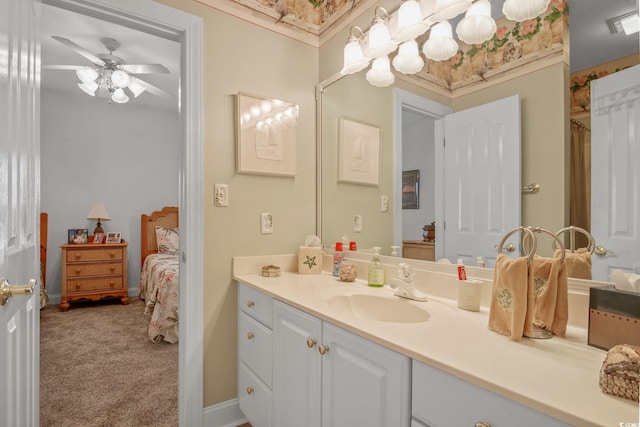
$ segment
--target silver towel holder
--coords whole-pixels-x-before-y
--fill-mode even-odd
[[[564,261],[566,253],[565,248],[558,236],[548,230],[538,227],[532,228],[534,227],[526,227],[530,230],[536,233],[544,233],[548,234],[553,237],[554,241],[554,249],[555,247],[555,243],[557,243],[560,247],[562,251],[561,260],[561,262]],[[525,237],[523,241],[523,246],[525,245],[527,240],[526,241],[527,237],[525,234]]]
[[[533,243],[529,253],[526,253],[526,247],[525,251],[529,263],[532,259],[537,249],[537,240],[535,235],[531,229],[526,227],[521,226],[514,229],[505,234],[500,243],[498,247],[498,253],[502,253],[502,251],[506,247],[504,245],[507,239],[512,235],[516,233],[520,232],[524,233],[523,243],[525,242],[527,237],[529,237]],[[511,252],[514,249],[508,250]],[[524,249],[524,243],[523,246]]]
[[[563,232],[569,232],[570,238],[569,246],[568,250],[571,252],[576,252],[575,243],[575,233],[578,232],[584,234],[588,240],[588,244],[587,248],[590,254],[593,254],[596,248],[595,240],[590,232],[582,228],[575,226],[570,226],[563,228],[556,232],[556,236],[560,236]],[[555,240],[552,245],[554,250],[557,249]]]

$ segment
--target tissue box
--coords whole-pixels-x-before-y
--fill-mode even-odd
[[[310,247],[303,246],[299,247],[298,260],[298,274],[321,274],[323,267],[323,253],[321,247]]]
[[[590,288],[589,311],[588,345],[607,350],[617,345],[624,344],[640,346],[640,294],[618,290],[612,284],[611,286],[595,287]]]

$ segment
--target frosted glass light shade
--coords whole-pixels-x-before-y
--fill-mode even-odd
[[[520,22],[535,18],[546,10],[551,0],[505,0],[502,11],[506,18],[513,21]]]
[[[112,72],[111,77],[111,82],[116,86],[122,88],[127,87],[131,81],[131,76],[130,78],[129,74],[124,71],[120,70],[117,70]]]
[[[89,95],[91,96],[95,96],[95,93],[98,88],[98,84],[93,81],[88,81],[90,82],[82,83],[78,83],[78,87],[83,91]]]
[[[442,21],[451,19],[464,12],[471,6],[473,0],[436,0],[435,6],[432,19],[435,21]]]
[[[129,101],[129,97],[127,96],[122,88],[117,88],[112,95],[111,99],[115,102],[118,103],[125,103]]]
[[[146,90],[146,87],[145,87],[139,83],[136,79],[132,78],[130,83],[128,86],[129,90],[133,93],[134,97],[137,97]]]
[[[360,71],[367,67],[369,61],[364,57],[362,49],[358,40],[355,36],[350,36],[344,50],[344,58],[343,67],[341,71],[342,75],[352,74]]]
[[[90,68],[81,68],[76,70],[76,74],[79,79],[84,83],[86,83],[94,81],[98,78],[99,74],[96,69]]]
[[[443,21],[438,23],[431,28],[431,33],[428,39],[423,46],[423,52],[427,58],[437,61],[447,60],[453,57],[458,51],[458,45],[452,36],[452,28],[448,21]]]
[[[366,78],[369,83],[375,86],[380,87],[386,87],[392,84],[395,78],[393,74],[390,69],[390,62],[388,56],[382,56],[374,60],[370,69],[366,74]]]
[[[390,53],[396,49],[396,44],[392,41],[385,21],[379,17],[375,17],[372,23],[372,25],[369,31],[369,41],[368,56],[371,58],[376,58],[388,55]]]
[[[429,29],[428,25],[424,22],[420,6],[416,0],[405,0],[402,3],[398,11],[397,29],[394,38],[396,42],[401,43],[414,38],[424,33]]]
[[[396,70],[404,74],[415,74],[423,68],[424,62],[419,54],[418,45],[415,40],[409,40],[399,46],[398,52],[393,61],[393,65]]]
[[[491,7],[488,0],[477,0],[468,10],[465,16],[457,26],[456,31],[459,39],[468,44],[480,44],[492,38],[496,31],[497,27],[495,22],[491,15]]]

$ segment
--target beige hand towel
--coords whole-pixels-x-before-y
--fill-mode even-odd
[[[592,263],[591,254],[587,248],[579,248],[574,253],[566,251],[565,258],[567,266],[567,273],[568,277],[592,280]],[[554,253],[554,257],[559,258],[561,254],[561,249],[556,249]]]
[[[534,324],[543,329],[548,330],[559,336],[565,336],[568,318],[568,295],[567,272],[566,262],[558,258],[551,258],[541,257],[537,255],[533,257],[530,273],[532,277],[534,300]]]
[[[531,280],[533,276],[529,274],[529,263],[526,257],[512,259],[500,253],[495,260],[493,286],[489,317],[489,329],[507,336],[514,341],[519,341],[523,335],[531,335],[533,327],[533,288]]]

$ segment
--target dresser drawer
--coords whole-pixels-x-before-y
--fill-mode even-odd
[[[69,279],[66,283],[66,293],[72,294],[75,292],[98,291],[109,290],[120,290],[124,289],[123,284],[123,276],[115,276],[113,277],[103,277],[88,279]]]
[[[240,408],[245,415],[254,427],[271,427],[271,422],[272,392],[251,371],[247,366],[240,362],[238,369],[238,398]]]
[[[69,263],[91,261],[122,260],[124,251],[122,247],[109,247],[107,244],[104,248],[94,249],[80,249],[68,248],[66,251],[66,261]]]
[[[242,311],[239,316],[238,333],[239,356],[241,361],[245,363],[268,387],[271,387],[272,381],[272,360],[273,348],[272,331]]]
[[[116,262],[112,263],[90,264],[67,264],[66,268],[67,278],[92,276],[109,275],[117,275],[123,273],[123,266],[121,262]]]
[[[248,286],[240,283],[238,285],[238,302],[240,310],[257,320],[269,328],[272,328],[272,323],[273,301],[271,297]]]

